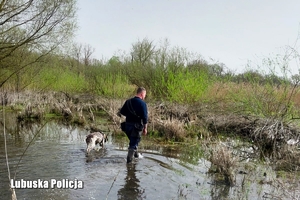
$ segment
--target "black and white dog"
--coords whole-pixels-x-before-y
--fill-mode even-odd
[[[98,144],[103,147],[105,142],[109,141],[108,140],[106,134],[99,132],[94,132],[87,135],[86,140],[87,147],[86,150],[86,155],[88,155],[92,149],[94,149],[97,144]]]

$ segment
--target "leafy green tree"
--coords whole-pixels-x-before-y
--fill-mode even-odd
[[[16,76],[20,77],[21,73],[25,68],[32,67],[33,63],[41,62],[46,55],[54,52],[71,38],[76,27],[75,19],[76,7],[76,0],[41,0],[37,1],[31,0],[9,0],[11,1],[2,0],[0,4],[0,64],[1,68],[0,73],[0,87],[2,87],[7,81]],[[31,54],[36,56],[30,56],[22,57],[26,54]],[[14,60],[18,60],[23,62],[14,63]]]

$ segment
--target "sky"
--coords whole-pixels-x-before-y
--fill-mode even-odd
[[[108,59],[122,51],[130,52],[133,43],[146,38],[155,43],[165,39],[169,40],[171,46],[184,47],[187,51],[199,54],[208,62],[225,64],[227,68],[234,72],[239,73],[245,71],[249,62],[252,68],[263,67],[262,60],[266,58],[274,59],[277,54],[284,55],[287,47],[299,47],[297,40],[300,35],[300,0],[294,0],[201,0],[78,0],[77,7],[78,29],[76,33],[75,41],[83,45],[90,45],[94,50],[93,57],[97,59]],[[294,60],[290,65],[293,74],[298,72],[299,65]]]

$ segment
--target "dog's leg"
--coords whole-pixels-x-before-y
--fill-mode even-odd
[[[87,156],[91,151],[92,150],[95,148],[95,142],[96,142],[94,137],[90,137],[86,140],[87,146],[87,150],[86,148]]]
[[[90,155],[89,154],[89,150],[90,151],[88,146],[87,144],[86,152],[86,156]]]
[[[87,144],[86,153],[86,155],[89,155],[92,149],[94,149],[95,145],[92,144],[92,143],[88,143],[90,144]],[[93,142],[93,141],[92,140],[92,142]]]
[[[99,144],[99,148],[98,151],[99,151],[102,145],[101,144],[101,140],[100,142],[99,138],[95,141],[95,145]]]
[[[90,141],[86,140],[87,147],[86,148],[86,156],[88,156],[90,150],[89,147],[89,142]]]

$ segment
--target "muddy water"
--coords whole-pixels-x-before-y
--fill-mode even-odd
[[[17,199],[55,199],[59,200],[74,199],[123,199],[127,200],[142,199],[228,199],[262,199],[267,194],[274,194],[275,189],[268,184],[262,186],[254,181],[248,181],[246,189],[240,185],[244,175],[237,176],[237,185],[232,187],[216,182],[214,178],[207,174],[210,165],[208,161],[200,158],[194,163],[183,162],[180,158],[189,157],[194,155],[184,155],[185,151],[177,147],[168,148],[146,142],[147,138],[143,138],[139,149],[143,154],[143,158],[137,159],[131,164],[126,164],[127,144],[128,138],[118,139],[109,133],[109,140],[104,147],[94,150],[87,158],[84,151],[86,146],[84,141],[88,131],[80,128],[62,125],[54,122],[50,122],[43,126],[37,125],[26,127],[17,127],[14,122],[7,122],[6,132],[7,136],[8,154],[11,176],[14,180],[15,186],[23,180],[32,183],[37,182],[38,189],[16,189]],[[0,130],[0,164],[0,199],[10,199],[8,171],[5,162],[3,130]],[[39,129],[40,131],[38,135],[30,145],[23,157],[17,169],[15,168],[25,149]],[[254,171],[259,174],[266,168],[257,166]],[[78,189],[73,188],[76,181]]]

